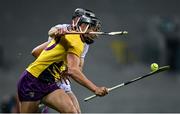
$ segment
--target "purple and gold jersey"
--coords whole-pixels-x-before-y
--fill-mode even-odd
[[[50,72],[54,77],[55,79],[59,79],[60,77],[59,73],[57,69],[61,69],[60,67],[65,64],[67,63],[67,62],[66,58],[68,53],[72,53],[80,57],[83,51],[84,45],[84,44],[81,40],[80,35],[76,34],[68,34],[70,35],[66,35],[57,40],[60,40],[58,41],[54,39],[50,42],[50,43],[42,52],[36,60],[31,64],[30,64],[26,70],[31,73],[31,74],[37,78],[43,73],[46,71],[46,72]]]

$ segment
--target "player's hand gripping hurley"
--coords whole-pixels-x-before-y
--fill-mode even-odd
[[[171,66],[165,66],[161,67],[158,69],[147,74],[143,76],[141,76],[139,77],[126,82],[119,84],[108,89],[109,92],[116,89],[124,86],[139,80],[144,78],[155,74],[158,73],[168,70],[170,67]],[[96,97],[97,97],[97,95],[94,95],[90,96],[84,99],[84,101],[88,101]]]

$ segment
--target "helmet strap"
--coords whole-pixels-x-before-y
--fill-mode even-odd
[[[78,17],[75,23],[75,20],[72,20],[72,26],[74,29],[77,25],[80,19],[80,17]]]

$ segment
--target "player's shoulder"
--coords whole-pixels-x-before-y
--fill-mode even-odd
[[[65,35],[65,38],[70,41],[74,42],[81,41],[82,43],[81,38],[82,37],[78,34],[69,34]]]
[[[79,46],[80,47],[85,44],[83,42],[81,39],[81,36],[78,34],[68,34],[64,36],[65,39],[68,44],[72,46],[77,46],[78,47]]]

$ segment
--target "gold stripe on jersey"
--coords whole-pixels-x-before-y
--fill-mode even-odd
[[[47,70],[50,65],[54,65],[54,63],[58,63],[63,62],[63,64],[67,64],[67,62],[66,57],[68,53],[72,53],[80,57],[81,53],[83,52],[84,44],[81,40],[80,35],[76,34],[68,34],[70,35],[66,35],[62,37],[61,38],[59,43],[57,40],[53,39],[47,47],[42,52],[36,60],[31,64],[30,64],[26,70],[31,73],[31,74],[37,78],[38,78],[41,73],[46,70]],[[50,70],[51,73],[54,77],[56,79],[60,78],[59,71],[57,71],[57,66]],[[62,68],[58,67],[60,71],[60,69]]]

